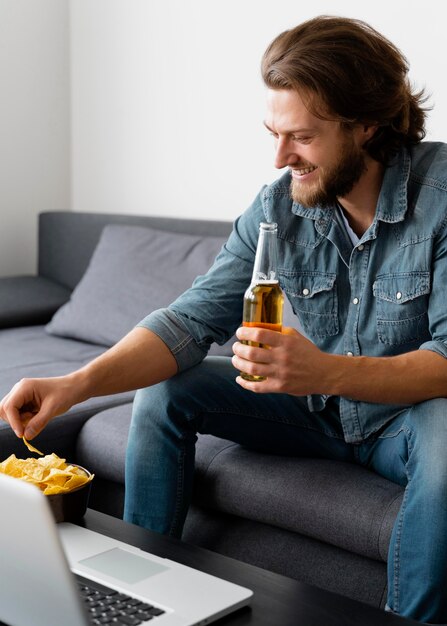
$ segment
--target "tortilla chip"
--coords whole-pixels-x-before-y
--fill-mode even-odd
[[[82,486],[94,478],[94,474],[89,475],[78,466],[67,464],[65,460],[53,453],[39,458],[18,459],[14,454],[9,457],[0,463],[0,472],[18,478],[36,485],[42,490],[45,495],[52,495],[60,493],[67,493]]]
[[[43,456],[43,453],[39,450],[36,448],[26,440],[25,436],[23,436],[22,439],[23,442],[28,449],[29,451],[34,452],[42,456]]]

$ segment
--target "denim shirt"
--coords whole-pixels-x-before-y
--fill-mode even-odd
[[[348,236],[336,206],[307,208],[291,201],[289,173],[262,189],[250,207],[235,221],[232,233],[207,274],[196,279],[192,287],[166,309],[155,311],[140,323],[160,336],[175,356],[180,371],[203,360],[212,341],[224,344],[241,324],[243,295],[251,279],[260,221],[278,223],[278,253],[279,281],[306,336],[325,352],[350,356],[391,356],[419,349],[432,350],[447,358],[447,144],[425,142],[403,150],[386,169],[373,222],[354,247]],[[361,402],[344,397],[340,399],[340,417],[346,442],[358,443],[379,429],[404,407]],[[309,410],[318,411],[324,408],[328,396],[314,395],[308,398]]]

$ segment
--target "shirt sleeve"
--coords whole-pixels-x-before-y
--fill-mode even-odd
[[[228,240],[205,275],[198,276],[191,287],[176,299],[169,307],[155,311],[142,320],[138,325],[147,328],[157,334],[169,348],[176,359],[180,371],[199,363],[207,354],[213,341],[223,346],[232,336],[242,322],[243,296],[251,280],[259,230],[259,223],[266,220],[262,199],[262,189],[251,206],[235,222]]]
[[[447,294],[446,290],[447,280],[447,218],[446,218],[438,236],[435,241],[433,251],[431,279],[431,287],[428,305],[429,331],[431,336],[430,340],[423,343],[418,349],[430,350],[436,352],[447,359]]]

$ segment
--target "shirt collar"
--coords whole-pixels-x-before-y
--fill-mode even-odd
[[[384,177],[378,201],[376,212],[376,219],[390,223],[400,222],[404,219],[407,209],[407,195],[408,183],[411,166],[411,158],[408,148],[402,148],[400,152],[385,170]]]

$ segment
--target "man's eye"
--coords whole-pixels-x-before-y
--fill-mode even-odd
[[[307,144],[311,142],[312,138],[310,137],[296,136],[292,136],[291,138],[292,140],[303,144]]]

